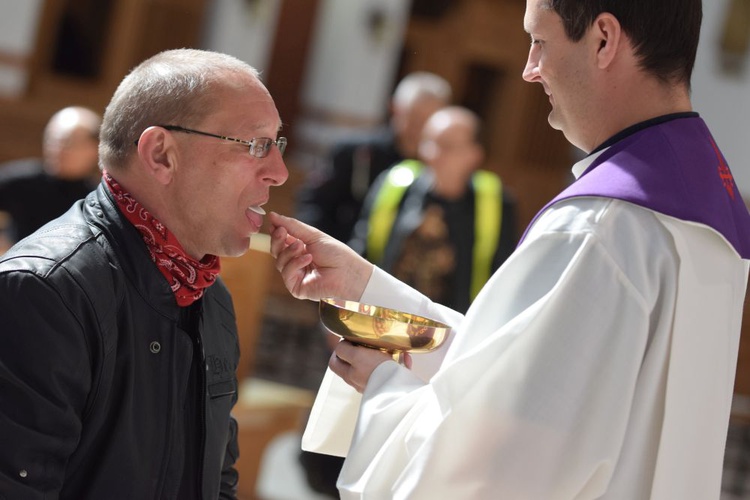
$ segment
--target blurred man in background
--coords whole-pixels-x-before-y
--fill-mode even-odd
[[[375,264],[423,293],[434,301],[465,313],[473,299],[489,277],[513,251],[517,242],[514,204],[503,188],[500,178],[494,173],[479,169],[486,157],[480,140],[481,124],[478,116],[467,108],[451,106],[439,110],[428,119],[422,133],[417,160],[405,160],[380,175],[370,191],[350,244],[356,251]]]
[[[396,87],[391,100],[391,117],[388,125],[369,134],[344,140],[332,148],[329,162],[319,169],[313,170],[298,194],[296,213],[299,219],[326,232],[340,241],[348,241],[362,207],[363,200],[376,177],[388,168],[407,158],[416,158],[420,135],[425,122],[434,112],[450,103],[452,94],[450,84],[443,78],[428,72],[415,72],[404,77]]]
[[[98,137],[101,117],[89,108],[71,106],[56,112],[46,125],[43,136],[43,157],[19,160],[10,162],[0,168],[0,210],[8,213],[10,221],[8,238],[12,241],[20,240],[51,220],[62,214],[76,201],[86,196],[97,184],[100,176],[97,164]]]

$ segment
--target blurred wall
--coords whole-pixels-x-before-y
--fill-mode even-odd
[[[410,2],[402,0],[324,0],[321,5],[316,25],[316,34],[308,63],[303,102],[310,108],[358,118],[367,121],[379,121],[384,119],[387,113],[387,104],[397,69],[405,26],[407,22]]]
[[[36,34],[37,22],[42,4],[42,0],[0,0],[0,95],[4,97],[20,95],[25,88],[27,75],[26,64],[33,51]]]
[[[396,74],[410,5],[409,0],[323,0],[313,21],[313,33],[300,98],[304,109],[328,115],[335,115],[347,123],[355,122],[365,125],[373,125],[385,119],[390,94]],[[214,0],[209,3],[202,45],[207,49],[225,52],[241,58],[262,71],[267,69],[276,31],[281,2],[277,0]],[[305,123],[310,117],[299,117]],[[316,123],[312,128],[320,133]]]
[[[388,116],[390,97],[398,71],[404,36],[411,4],[410,0],[322,0],[315,23],[310,53],[306,66],[301,98],[301,112],[296,124],[297,138],[300,148],[295,151],[298,165],[304,170],[309,170],[325,159],[327,148],[342,136],[372,128],[384,122]]]
[[[281,4],[278,0],[215,0],[208,4],[206,21],[202,45],[206,49],[230,54],[248,63],[263,73],[267,69]]]
[[[694,107],[708,123],[734,174],[738,187],[746,198],[750,197],[750,53],[744,53],[736,71],[728,71],[722,63],[724,56],[721,51],[720,44],[729,10],[730,0],[703,0],[704,17],[698,54],[692,82]]]

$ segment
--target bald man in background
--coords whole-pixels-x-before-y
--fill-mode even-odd
[[[382,269],[415,288],[434,301],[465,313],[478,291],[514,250],[518,240],[515,224],[515,201],[504,190],[500,178],[494,173],[480,169],[485,159],[485,151],[480,139],[482,126],[479,117],[469,109],[458,106],[449,106],[436,111],[426,122],[420,136],[417,159],[402,161],[378,177],[368,195],[350,241],[349,246]]]
[[[296,217],[344,242],[348,241],[361,210],[364,199],[374,180],[384,171],[402,160],[416,157],[422,129],[426,121],[434,112],[450,103],[452,98],[452,90],[448,81],[436,74],[421,71],[411,73],[400,80],[391,97],[390,104],[390,116],[387,124],[371,132],[343,138],[332,147],[327,161],[311,170],[296,197]]]
[[[98,136],[101,119],[99,115],[88,108],[72,106],[61,109],[52,116],[46,125],[43,136],[43,157],[11,161],[0,167],[0,211],[7,212],[10,218],[9,237],[10,241],[17,241],[30,234],[49,221],[64,213],[74,202],[86,196],[98,183],[100,176],[97,163]]]

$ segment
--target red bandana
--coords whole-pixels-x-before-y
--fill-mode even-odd
[[[105,170],[103,176],[109,189],[113,195],[120,210],[124,215],[140,232],[150,253],[152,260],[169,283],[179,306],[184,307],[201,298],[205,289],[213,284],[220,269],[220,261],[218,257],[213,255],[206,255],[202,261],[197,261],[189,257],[174,235],[159,221],[155,218],[144,208],[111,177]]]

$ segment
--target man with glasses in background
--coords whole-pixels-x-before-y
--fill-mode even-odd
[[[270,187],[283,184],[289,175],[281,157],[287,141],[278,135],[282,123],[272,98],[252,67],[228,55],[182,48],[158,54],[135,68],[121,83],[106,110],[101,129],[100,158],[103,179],[97,189],[64,214],[9,250],[0,261],[0,394],[0,497],[32,499],[53,497],[83,499],[114,498],[236,498],[237,425],[229,413],[238,397],[235,370],[239,357],[236,324],[230,295],[218,276],[221,256],[242,256],[262,224]]]

